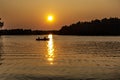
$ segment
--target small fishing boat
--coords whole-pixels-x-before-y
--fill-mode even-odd
[[[39,37],[35,40],[38,41],[48,41],[50,39],[46,37],[42,38]]]

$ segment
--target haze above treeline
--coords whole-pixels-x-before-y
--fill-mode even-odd
[[[69,25],[78,21],[88,21],[93,20],[98,18],[99,19],[113,17],[120,17],[120,0],[0,0],[0,19],[1,17],[3,22],[4,21],[5,22],[4,27],[4,29],[24,29],[41,30],[59,30],[61,27],[62,26],[66,24],[67,25]],[[51,22],[48,21],[47,18],[48,15],[50,15],[54,16],[54,20]]]
[[[0,30],[0,35],[37,35],[48,34],[53,33],[51,34],[64,35],[84,35],[82,36],[87,35],[92,35],[97,36],[101,35],[99,36],[104,35],[102,36],[107,35],[113,35],[118,36],[116,35],[120,36],[120,18],[114,17],[116,18],[104,18],[100,20],[98,19],[93,20],[89,21],[81,22],[79,21],[70,25],[68,25],[62,26],[60,30],[50,30],[46,31],[48,30],[42,31],[44,30],[39,30],[23,29],[14,29],[6,30],[8,29],[2,30]]]

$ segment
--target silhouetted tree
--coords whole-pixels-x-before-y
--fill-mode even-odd
[[[35,30],[32,31],[31,29],[13,29],[9,30],[0,30],[0,35],[37,35],[50,34],[50,33],[54,34],[58,34],[58,31],[54,30],[47,31]]]
[[[67,25],[62,27],[59,31],[59,34],[66,35],[120,35],[120,19],[118,18],[112,18],[106,19],[108,18],[104,18],[101,20],[97,19],[93,20],[90,22],[81,22],[73,23],[72,25],[68,26]]]
[[[4,23],[0,21],[0,28],[3,27]],[[1,21],[1,17],[0,19]]]

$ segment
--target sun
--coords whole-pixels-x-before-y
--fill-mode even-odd
[[[53,16],[51,15],[49,15],[47,19],[50,23],[51,22],[53,21]]]

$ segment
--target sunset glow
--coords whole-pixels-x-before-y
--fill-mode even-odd
[[[120,80],[120,0],[0,0],[0,80]]]
[[[51,15],[48,16],[48,21],[51,22],[53,21],[53,16]]]
[[[120,0],[68,0],[30,0],[0,0],[0,19],[1,17],[3,22],[4,20],[5,24],[4,29],[17,29],[15,28],[22,29],[33,29],[38,30],[36,29],[44,30],[48,30],[52,29],[53,30],[57,30],[61,28],[61,27],[65,25],[69,25],[75,23],[79,21],[90,21],[90,20],[106,18],[113,17],[120,17]]]

